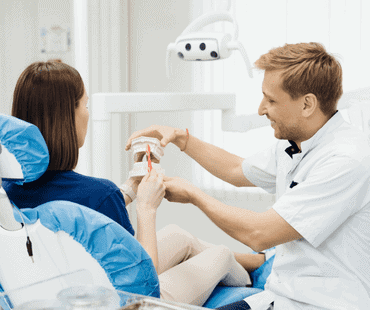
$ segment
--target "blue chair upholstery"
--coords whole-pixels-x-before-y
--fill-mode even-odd
[[[23,222],[19,214],[21,212],[25,224],[32,225],[39,220],[43,226],[53,233],[63,231],[84,247],[85,251],[95,259],[104,271],[110,282],[115,289],[148,296],[159,297],[159,280],[151,258],[137,240],[121,226],[106,216],[88,208],[68,201],[52,201],[31,209],[21,209],[13,208],[13,213],[16,221]],[[15,156],[17,162],[21,165],[23,178],[12,180],[19,184],[34,181],[46,171],[49,161],[49,153],[45,142],[40,132],[36,126],[7,115],[0,114],[0,142],[9,152]],[[6,258],[8,252],[4,248],[2,257],[11,263],[11,257]],[[1,299],[0,303],[3,308],[7,310],[5,300]],[[6,275],[15,278],[11,272]],[[0,292],[4,291],[0,282]],[[25,250],[24,254],[28,258]]]
[[[242,300],[250,296],[258,293],[263,291],[267,279],[271,272],[272,267],[275,255],[273,255],[261,266],[257,269],[250,273],[252,283],[252,287],[229,287],[218,285],[207,300],[203,306],[203,307],[212,309],[216,308],[235,302]]]

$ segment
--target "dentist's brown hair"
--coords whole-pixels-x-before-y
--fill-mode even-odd
[[[282,47],[272,49],[267,53],[263,55],[255,62],[255,66],[260,69],[268,71],[281,70],[283,82],[281,88],[290,95],[294,101],[301,96],[310,93],[314,94],[319,102],[321,111],[326,115],[332,115],[336,112],[338,101],[343,94],[342,83],[342,69],[339,61],[325,50],[324,46],[318,43],[301,43],[297,44],[286,44]]]

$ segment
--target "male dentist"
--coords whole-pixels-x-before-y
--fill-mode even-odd
[[[276,257],[264,291],[237,303],[221,307],[227,309],[273,309],[277,310],[298,309],[370,309],[370,150],[366,136],[344,120],[337,108],[338,101],[342,94],[342,70],[339,62],[319,43],[300,43],[276,48],[261,56],[255,63],[256,67],[265,71],[262,88],[263,96],[258,112],[269,119],[278,142],[268,150],[245,159],[202,141],[182,130],[163,126],[152,126],[134,133],[127,142],[126,150],[130,148],[132,139],[142,136],[153,136],[159,138],[163,146],[172,142],[216,177],[236,186],[258,186],[270,193],[276,194],[276,203],[268,211],[261,213],[226,205],[207,195],[189,182],[180,178],[164,177],[166,189],[166,199],[172,202],[192,203],[202,210],[214,223],[228,234],[258,252],[276,246]]]

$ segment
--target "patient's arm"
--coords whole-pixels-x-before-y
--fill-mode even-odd
[[[156,212],[165,194],[165,187],[163,183],[163,175],[158,175],[154,168],[152,171],[143,178],[138,188],[137,205],[137,239],[152,259],[155,268],[158,273],[158,256],[156,230]]]
[[[239,157],[213,145],[200,140],[190,135],[189,134],[189,139],[185,130],[165,126],[154,125],[134,133],[128,140],[126,146],[126,150],[130,149],[132,140],[142,136],[154,137],[160,140],[162,146],[166,146],[169,143],[173,143],[195,160],[208,171],[215,176],[237,187],[254,187],[255,185],[245,178],[242,167],[243,158]]]
[[[138,186],[140,183],[141,179],[128,178],[125,183],[123,183],[129,187],[131,187],[135,194],[136,195],[138,190]],[[130,196],[125,193],[121,187],[120,190],[122,192],[125,202],[126,207],[128,205],[133,201]]]

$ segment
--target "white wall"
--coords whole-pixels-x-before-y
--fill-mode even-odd
[[[16,83],[20,75],[27,66],[33,62],[40,60],[46,60],[50,58],[61,57],[64,62],[73,65],[73,55],[71,52],[61,55],[41,55],[39,45],[39,35],[41,26],[48,26],[56,24],[72,25],[72,8],[71,6],[72,0],[63,1],[57,0],[1,0],[0,3],[0,113],[11,114],[12,97]]]
[[[133,92],[186,92],[195,91],[200,88],[195,84],[200,81],[194,79],[195,70],[199,70],[199,64],[178,61],[177,57],[172,57],[173,75],[171,79],[166,78],[165,58],[167,45],[176,39],[191,21],[203,13],[203,1],[163,0],[136,0],[130,2],[130,21],[129,30],[130,38],[129,61],[130,68],[129,73],[129,90]],[[157,218],[157,230],[168,224],[175,223],[197,236],[209,242],[213,242],[217,244],[226,244],[236,251],[250,251],[250,249],[228,236],[213,224],[199,209],[192,205],[171,203],[164,200],[158,209]],[[189,128],[191,134],[194,126],[192,112],[170,113],[161,113],[140,113],[131,117],[131,132],[156,124],[176,127],[184,129]],[[165,155],[161,161],[161,166],[165,169],[168,176],[179,176],[191,181],[193,177],[192,172],[191,159],[172,145],[166,146]],[[237,196],[234,194],[229,197],[223,195],[219,200],[235,205],[239,203],[233,199]],[[244,201],[238,205],[253,207],[255,203]]]
[[[97,92],[121,91],[142,92],[186,92],[197,90],[199,81],[193,79],[194,64],[182,62],[173,57],[173,79],[167,79],[165,73],[165,57],[167,45],[175,40],[190,22],[202,14],[203,2],[196,0],[120,0],[121,19],[119,33],[121,53],[118,68],[121,73],[119,83],[110,81],[110,75],[106,68],[105,62],[111,60],[113,37],[108,39],[100,36],[99,26],[108,21],[102,17],[107,13],[104,6],[105,0],[88,0],[88,13],[89,27],[88,31],[90,72],[87,83],[91,94]],[[56,0],[1,0],[0,5],[0,112],[10,114],[12,96],[17,79],[26,66],[35,61],[53,58],[53,55],[42,56],[39,51],[39,32],[41,26],[49,26],[54,23],[73,26],[73,0],[64,1]],[[158,212],[157,221],[157,229],[171,223],[176,223],[206,241],[227,244],[233,249],[242,251],[246,248],[229,237],[220,230],[200,211],[192,205],[171,204],[164,200]],[[179,113],[142,113],[125,118],[128,123],[117,129],[133,132],[153,124],[160,124],[182,128],[188,128],[193,133],[192,113],[187,112]],[[192,181],[191,159],[171,145],[166,148],[165,155],[160,162],[168,175],[182,177]],[[236,201],[233,195],[218,197],[226,203],[254,208],[255,202]],[[63,55],[54,55],[62,58],[64,62],[74,66],[74,53],[71,51]],[[126,175],[132,164],[122,167],[121,175]],[[82,163],[82,170],[89,174],[89,164]],[[131,153],[124,152],[121,158],[132,157]],[[87,141],[86,152],[92,152]],[[75,34],[72,32],[72,50]],[[130,39],[127,45],[126,36]],[[199,63],[195,69],[199,70]]]

